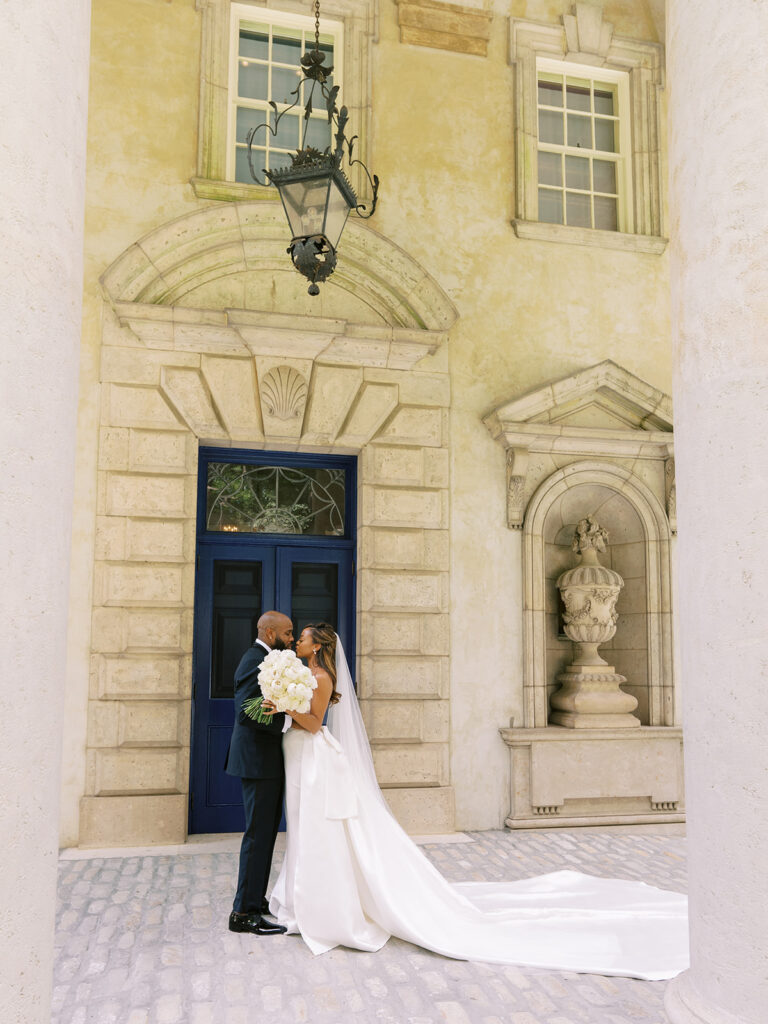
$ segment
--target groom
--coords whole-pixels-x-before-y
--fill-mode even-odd
[[[259,668],[270,651],[291,648],[293,644],[293,628],[291,619],[276,611],[266,611],[257,622],[257,640],[243,656],[235,673],[235,722],[224,767],[227,773],[241,778],[246,824],[240,852],[238,885],[229,922],[230,931],[268,935],[284,933],[287,929],[263,917],[270,912],[265,897],[274,847],[282,812],[284,781],[282,738],[285,721],[284,714],[275,714],[269,724],[261,724],[249,718],[241,709],[244,701],[262,695],[258,683]]]

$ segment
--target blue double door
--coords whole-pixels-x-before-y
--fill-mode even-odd
[[[328,622],[339,632],[351,659],[354,655],[354,552],[353,507],[348,507],[343,532],[336,542],[331,536],[245,534],[207,527],[220,525],[212,519],[211,486],[209,482],[207,504],[199,507],[196,578],[189,825],[189,833],[239,832],[245,827],[239,778],[225,774],[224,763],[234,721],[234,673],[242,656],[256,638],[256,623],[263,612],[274,608],[292,617],[296,638],[307,623]],[[233,471],[219,460],[208,472],[209,481],[219,476]],[[262,477],[269,471],[256,466],[257,476]],[[267,511],[274,517],[272,497]],[[346,488],[355,482],[351,475]],[[255,514],[249,504],[248,516]],[[201,459],[201,472],[207,469]]]
[[[354,584],[352,554],[349,550],[326,548],[319,551],[308,545],[245,545],[231,544],[200,550],[197,571],[196,639],[193,675],[193,724],[190,799],[190,833],[238,832],[245,827],[239,779],[226,774],[223,767],[234,720],[233,675],[242,656],[255,640],[257,620],[265,610],[277,609],[291,616],[296,637],[308,623],[327,621],[347,635],[351,635],[352,597]]]

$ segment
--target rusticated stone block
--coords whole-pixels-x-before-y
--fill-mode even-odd
[[[129,432],[128,428],[110,427],[101,427],[100,432],[98,465],[99,469],[126,470],[128,466]]]
[[[119,652],[123,650],[125,644],[124,637],[125,627],[123,610],[119,608],[100,608],[93,609],[91,624],[91,649],[95,652]]]
[[[401,658],[373,656],[361,659],[362,681],[363,689],[366,697],[423,698],[438,698],[446,695],[447,685],[447,659],[410,656]]]
[[[363,487],[363,521],[364,525],[430,528],[444,528],[447,523],[447,491],[422,489],[418,490],[399,488]]]
[[[173,476],[148,476],[144,475],[109,473],[106,482],[106,512],[111,515],[161,516],[165,518],[174,517],[184,517],[187,513],[187,482],[185,477]]]
[[[401,406],[376,436],[380,440],[394,444],[421,445],[435,447],[442,447],[445,430],[445,410],[437,408],[403,407]]]
[[[137,387],[112,384],[104,386],[103,393],[102,423],[137,428],[178,430],[184,427],[158,390],[152,387]]]
[[[363,713],[368,734],[373,742],[418,743],[422,738],[422,715],[423,703],[418,701],[368,700],[362,702]]]
[[[128,702],[122,702],[119,707],[119,725],[118,744],[122,747],[140,746],[145,747],[156,746],[173,747],[179,744],[179,710],[182,705],[178,702]]]
[[[95,560],[120,561],[125,559],[125,532],[126,520],[122,517],[97,516],[96,523],[95,554]]]
[[[421,644],[420,616],[415,616],[374,614],[369,616],[370,622],[369,634],[371,638],[371,652],[378,653],[400,653],[408,651],[418,652]]]
[[[378,611],[433,612],[447,609],[447,578],[445,574],[435,573],[389,573],[381,571],[374,571],[367,574],[362,587],[362,610]]]
[[[150,845],[178,844],[186,841],[187,796],[183,794],[153,795],[103,797],[85,796],[80,803],[80,834],[79,845],[86,848],[128,847]]]
[[[420,447],[393,447],[381,445],[369,445],[363,451],[363,477],[366,482],[421,487],[424,481],[424,449]]]
[[[166,365],[189,367],[199,367],[200,355],[170,350],[153,351],[145,348],[109,346],[103,346],[102,351],[100,376],[101,382],[114,383],[155,385],[159,383],[161,368]]]
[[[422,724],[422,741],[429,743],[437,742],[450,743],[450,703],[447,699],[437,701],[423,701]]]
[[[444,744],[422,744],[404,745],[373,746],[373,756],[377,777],[382,787],[421,786],[439,786],[447,783],[448,763],[448,747]]]
[[[153,649],[180,652],[182,648],[182,613],[178,611],[166,611],[157,609],[148,612],[132,611],[126,614],[126,644],[128,649]]]
[[[97,593],[101,598],[101,603],[108,605],[169,606],[181,605],[183,596],[183,572],[181,566],[146,566],[100,565],[97,569]]]
[[[218,438],[226,435],[225,429],[220,422],[206,386],[199,371],[194,369],[170,368],[166,367],[161,370],[161,387],[170,404],[190,427],[197,437]]]
[[[123,793],[149,792],[158,793],[180,791],[178,772],[180,751],[160,749],[112,750],[94,750],[94,795],[115,795]]]
[[[212,356],[202,356],[203,374],[226,427],[232,438],[253,441],[262,439],[263,435],[261,416],[256,397],[256,378],[253,360]]]
[[[88,710],[87,726],[88,746],[92,748],[113,748],[117,746],[119,733],[119,706],[117,702],[111,701],[89,701]]]
[[[450,618],[448,614],[433,614],[421,616],[421,637],[420,650],[424,654],[449,656],[450,652]]]
[[[406,832],[415,835],[426,835],[445,834],[453,832],[455,827],[455,796],[453,788],[449,786],[423,788],[388,788],[384,790],[384,795],[395,817]]]
[[[144,471],[164,473],[187,473],[193,469],[190,453],[190,443],[191,435],[187,432],[132,430],[130,434],[129,453],[129,466],[132,471]]]
[[[99,698],[177,698],[182,690],[181,659],[177,657],[157,657],[133,655],[119,656],[99,656],[97,676],[98,694]]]
[[[125,556],[126,560],[165,562],[181,562],[192,556],[190,552],[185,552],[185,537],[186,523],[177,520],[128,519],[126,526],[126,547]]]
[[[387,419],[396,406],[398,399],[398,388],[393,385],[366,384],[361,388],[337,439],[338,444],[358,448],[364,446]]]

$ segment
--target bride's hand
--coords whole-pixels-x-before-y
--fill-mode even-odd
[[[278,710],[272,701],[264,699],[261,706],[262,713],[267,716],[271,717],[278,713]]]

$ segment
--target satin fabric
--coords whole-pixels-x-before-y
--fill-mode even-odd
[[[392,935],[451,958],[656,980],[669,979],[688,967],[687,897],[640,883],[561,871],[517,882],[449,884],[378,800],[366,799],[341,746],[325,727],[315,735],[293,727],[283,739],[286,776],[287,850],[269,907],[289,932],[299,933],[316,956],[339,945],[366,951],[379,950]]]

